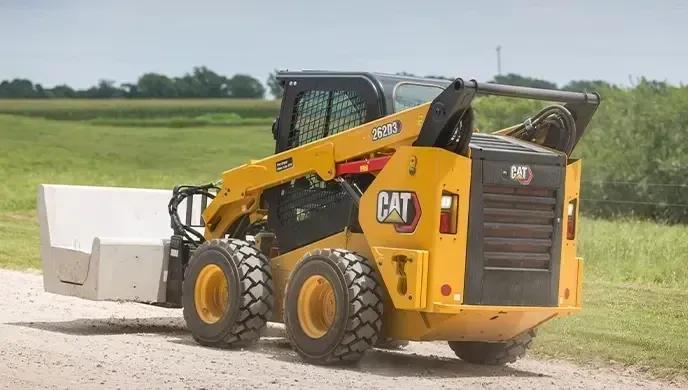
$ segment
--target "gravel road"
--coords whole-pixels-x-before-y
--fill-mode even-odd
[[[631,372],[619,372],[609,369],[582,368],[566,362],[527,358],[507,367],[483,367],[465,363],[455,358],[444,343],[413,343],[404,351],[371,350],[358,365],[351,367],[321,367],[304,364],[289,347],[283,336],[283,329],[276,325],[270,327],[266,336],[254,348],[243,350],[221,350],[205,348],[195,344],[184,326],[180,311],[132,303],[94,302],[44,293],[42,286],[41,275],[0,269],[0,388],[16,389],[25,388],[263,388],[267,387],[324,388],[524,388],[641,388],[662,389],[677,385],[645,379]]]

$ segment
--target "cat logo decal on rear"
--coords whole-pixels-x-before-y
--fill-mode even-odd
[[[380,223],[393,224],[397,232],[404,233],[410,233],[414,231],[421,215],[420,205],[417,196],[414,192],[406,191],[379,191],[377,199],[377,221]]]
[[[510,179],[516,181],[522,185],[526,185],[530,184],[534,176],[531,168],[527,165],[512,165],[510,169]]]

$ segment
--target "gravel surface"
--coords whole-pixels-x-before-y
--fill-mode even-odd
[[[350,367],[323,367],[304,364],[290,348],[279,325],[271,325],[266,335],[254,348],[243,350],[221,350],[201,347],[194,342],[184,326],[180,311],[132,303],[96,302],[48,294],[43,291],[41,275],[0,269],[0,388],[16,389],[21,388],[253,388],[277,387],[314,388],[521,388],[525,389],[542,388],[638,388],[665,389],[678,384],[648,380],[632,372],[618,372],[611,369],[584,368],[565,362],[527,358],[507,367],[485,367],[468,364],[458,360],[444,343],[413,343],[404,351],[371,350],[358,365]]]

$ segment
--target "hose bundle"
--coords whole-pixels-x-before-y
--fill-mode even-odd
[[[168,204],[168,211],[171,221],[171,226],[175,233],[184,236],[190,243],[201,243],[205,241],[204,236],[198,232],[192,227],[182,222],[178,214],[178,206],[187,198],[196,195],[202,195],[212,199],[216,198],[212,190],[218,191],[217,183],[210,183],[200,186],[184,185],[178,186],[173,189],[173,195]]]
[[[440,146],[450,151],[463,155],[467,155],[474,126],[474,114],[473,109],[470,107],[461,112],[456,121],[456,125],[448,131],[446,131],[437,138],[436,146]]]
[[[496,133],[509,136],[550,147],[570,155],[576,143],[576,130],[575,119],[569,110],[563,106],[559,105],[553,105],[545,108],[532,117],[527,119],[521,124],[503,130]],[[559,131],[555,141],[550,141],[552,138],[551,132],[554,127]]]

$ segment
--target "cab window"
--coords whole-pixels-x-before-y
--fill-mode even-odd
[[[435,98],[443,91],[443,88],[434,85],[430,85],[406,83],[402,83],[397,85],[394,91],[394,111],[397,112],[432,101]]]

